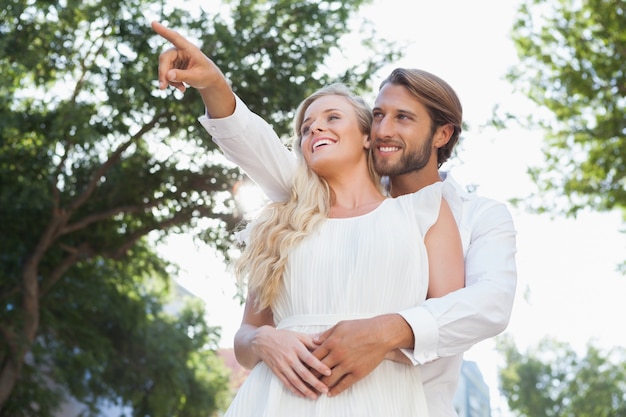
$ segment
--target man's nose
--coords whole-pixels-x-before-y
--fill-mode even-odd
[[[372,135],[374,139],[379,138],[386,138],[394,136],[394,126],[391,120],[387,118],[381,118],[373,122],[372,129]]]

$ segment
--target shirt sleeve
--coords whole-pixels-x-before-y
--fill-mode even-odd
[[[296,170],[297,164],[296,156],[284,145],[271,126],[260,117],[252,112],[239,97],[235,95],[236,101],[236,106],[233,114],[225,118],[212,119],[209,115],[205,114],[198,119],[200,123],[211,136],[213,141],[219,146],[226,158],[240,167],[251,180],[255,182],[272,201],[283,201],[287,199],[292,185],[293,176]]]
[[[460,228],[469,230],[469,240],[465,256],[466,286],[443,297],[429,299],[417,307],[400,312],[413,330],[415,343],[413,350],[404,350],[405,355],[415,364],[423,364],[440,358],[463,353],[476,343],[498,334],[504,330],[508,324],[515,294],[517,277],[515,257],[516,251],[516,233],[511,215],[504,204],[489,199],[477,199],[465,202],[469,208],[464,210]]]

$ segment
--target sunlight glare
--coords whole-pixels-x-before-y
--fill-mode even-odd
[[[245,178],[236,184],[233,189],[233,194],[238,207],[241,211],[245,219],[251,220],[257,216],[261,210],[268,202],[268,200],[261,189],[253,182],[247,178]]]

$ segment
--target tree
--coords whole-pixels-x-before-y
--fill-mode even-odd
[[[545,130],[545,145],[543,149],[546,165],[531,168],[530,173],[543,198],[535,208],[541,211],[563,212],[572,216],[587,206],[597,210],[624,210],[626,206],[626,117],[626,74],[624,67],[626,56],[626,4],[621,0],[524,0],[520,6],[512,34],[520,62],[508,72],[508,77],[515,87],[540,107],[539,116],[529,120]]]
[[[499,372],[501,392],[507,400],[509,407],[517,416],[576,417],[613,417],[626,416],[626,350],[620,347],[605,352],[589,343],[585,356],[581,357],[568,345],[551,339],[546,339],[539,343],[537,347],[530,349],[524,354],[519,353],[511,338],[498,338],[497,349],[505,359],[505,365]]]
[[[195,120],[203,108],[198,94],[175,95],[156,90],[156,57],[167,45],[152,33],[149,22],[156,19],[195,38],[222,69],[252,109],[271,122],[285,135],[292,110],[303,97],[328,81],[340,79],[360,89],[370,89],[367,81],[385,62],[399,55],[389,44],[378,40],[373,50],[374,30],[366,39],[372,57],[343,70],[321,65],[331,54],[338,53],[339,39],[351,29],[350,18],[366,0],[337,1],[247,0],[225,3],[229,11],[211,14],[183,3],[176,9],[159,2],[3,0],[0,17],[0,159],[0,416],[51,416],[61,400],[70,394],[87,405],[94,416],[103,401],[116,401],[132,408],[134,415],[169,416],[205,416],[218,408],[225,380],[214,354],[219,332],[205,323],[199,306],[190,306],[175,318],[162,311],[170,290],[170,266],[156,256],[154,242],[170,233],[191,232],[229,257],[230,233],[240,219],[231,191],[240,177],[239,171],[221,161],[217,148]]]

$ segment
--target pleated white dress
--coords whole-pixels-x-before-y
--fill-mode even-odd
[[[397,312],[418,305],[425,299],[428,285],[428,265],[424,239],[425,234],[438,217],[442,196],[456,210],[453,203],[456,197],[452,188],[439,182],[414,193],[393,199],[386,199],[373,211],[361,216],[349,218],[331,218],[324,222],[317,232],[305,239],[290,255],[284,278],[284,287],[273,308],[276,327],[306,333],[318,333],[345,319],[367,318],[382,314]],[[344,392],[334,397],[321,396],[316,400],[298,397],[291,393],[263,362],[259,363],[252,371],[238,392],[226,413],[225,417],[399,417],[428,416],[422,385],[419,367],[385,360],[371,373]]]

